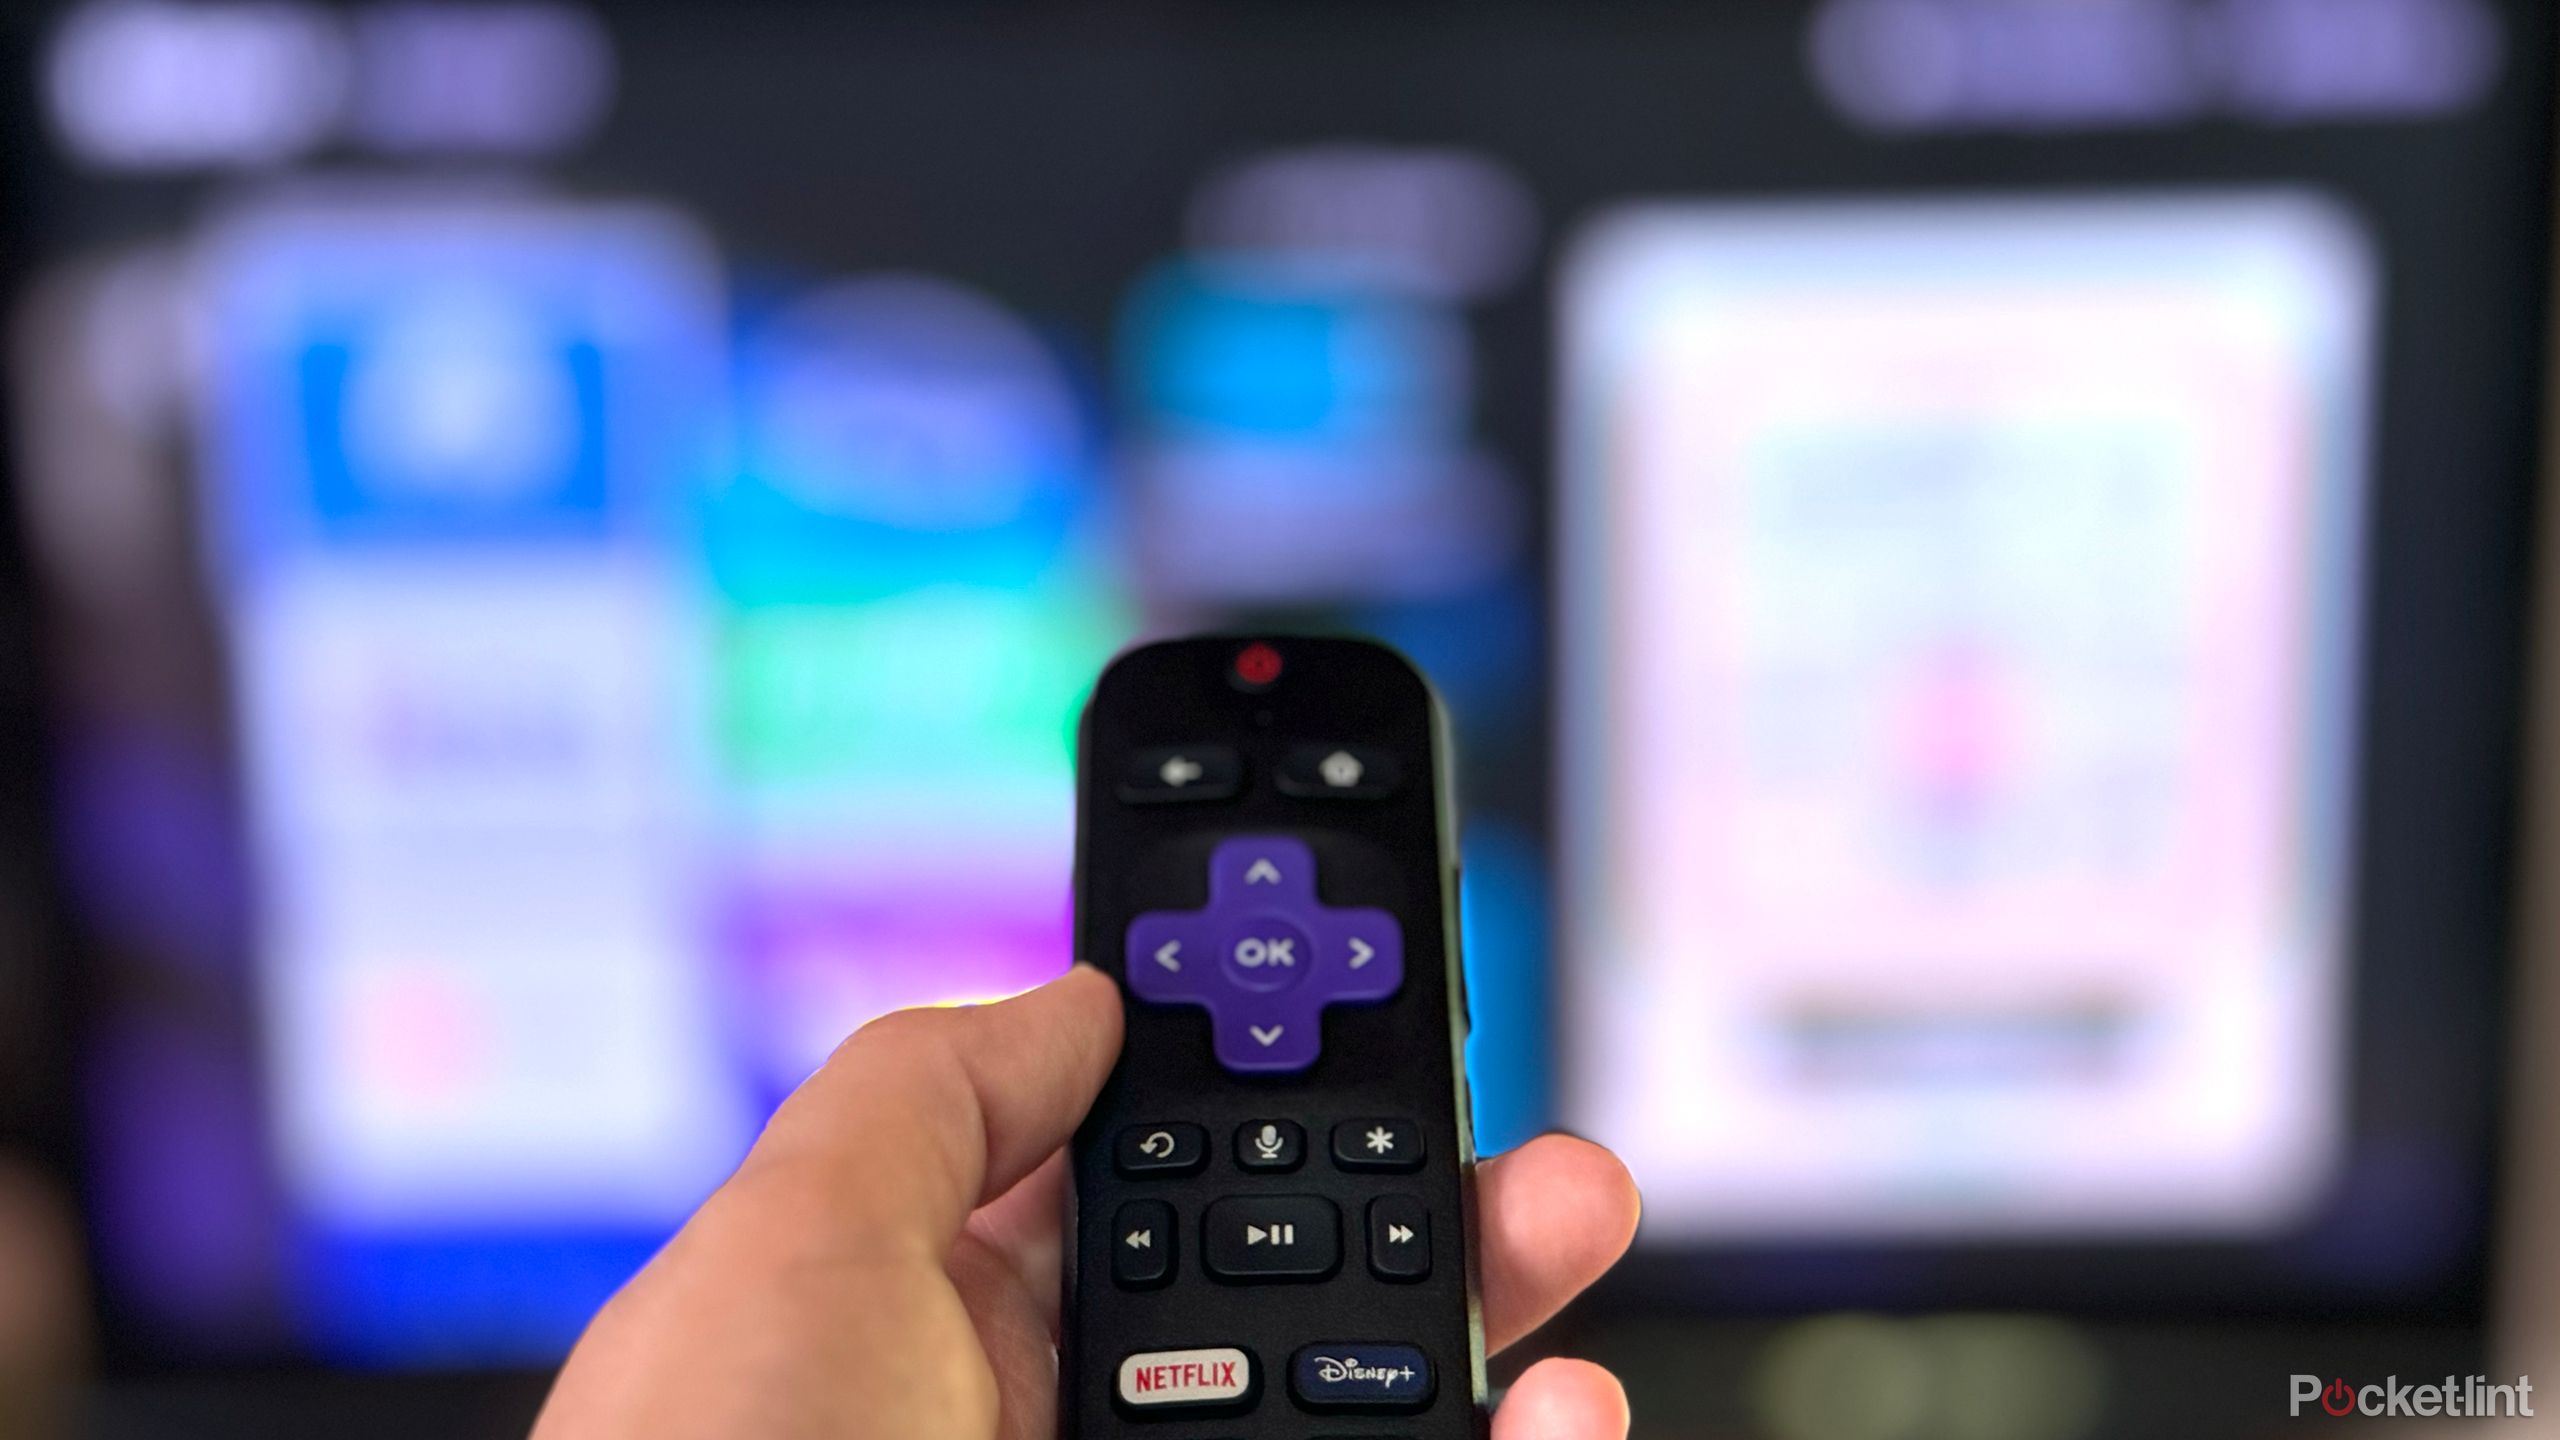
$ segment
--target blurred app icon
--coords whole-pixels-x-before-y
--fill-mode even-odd
[[[296,157],[323,144],[338,121],[353,69],[343,23],[331,9],[300,3],[168,3],[164,0],[92,0],[66,8],[46,47],[42,93],[62,150],[82,166],[114,172],[263,167]]]
[[[542,154],[567,150],[602,128],[614,97],[616,61],[613,42],[601,15],[583,4],[548,0],[396,0],[366,7],[352,15],[350,41],[359,80],[348,97],[345,130],[377,149],[395,154]]]
[[[1285,443],[1332,447],[1425,448],[1449,443],[1460,436],[1468,415],[1469,355],[1460,320],[1442,307],[1398,294],[1322,264],[1278,258],[1231,257],[1159,269],[1132,295],[1125,318],[1133,397],[1149,430],[1172,440]],[[1326,477],[1351,490],[1367,488],[1356,474]]]
[[[733,784],[787,791],[793,804],[815,796],[895,786],[945,797],[943,816],[1055,784],[1071,757],[1077,710],[1094,674],[1123,639],[1127,621],[1088,582],[1022,590],[941,585],[858,605],[762,607],[734,611],[720,622],[717,723],[724,773]]]
[[[1141,279],[1123,306],[1119,344],[1137,555],[1144,584],[1167,599],[1262,604],[1432,597],[1464,590],[1494,576],[1515,552],[1520,518],[1508,475],[1470,436],[1473,370],[1465,321],[1433,271],[1412,254],[1330,248],[1210,251],[1162,265]]]
[[[1198,254],[1321,258],[1329,265],[1382,290],[1452,303],[1492,299],[1522,282],[1539,238],[1536,204],[1528,186],[1509,166],[1484,151],[1348,142],[1257,152],[1204,178],[1186,214],[1186,244]]]
[[[761,999],[751,1012],[752,1033],[744,1037],[766,1089],[778,1097],[814,1069],[854,1028],[900,1008],[982,1003],[1022,992],[1063,974],[1073,954],[1066,887],[1032,867],[1054,859],[1055,845],[1015,842],[1016,855],[995,855],[986,866],[898,867],[902,887],[829,885],[824,876],[781,878],[737,896],[731,940],[744,980]]]
[[[1650,1233],[1667,1240],[1789,1235],[2269,1230],[2318,1197],[2339,1146],[2352,698],[2374,278],[2359,231],[2316,199],[2272,197],[1631,209],[1598,219],[1573,251],[1567,291],[1563,738],[1569,1005],[1565,1119],[1618,1146],[1647,1182]]]
[[[679,217],[638,206],[575,205],[476,197],[337,199],[314,195],[254,208],[217,227],[201,250],[209,359],[214,516],[222,570],[238,585],[291,566],[278,558],[351,545],[653,543],[705,462],[720,357],[718,275],[704,242]]]
[[[2069,133],[2128,128],[2166,129],[2225,114],[2275,124],[2446,115],[2478,106],[2496,84],[2507,43],[2499,11],[2483,0],[2100,0],[2064,5],[2035,0],[1827,0],[1811,13],[1806,50],[1816,85],[1847,121],[1881,131],[2013,130]]]
[[[602,516],[607,499],[603,460],[601,353],[588,337],[554,332],[504,288],[465,278],[433,290],[407,292],[377,311],[313,333],[302,355],[300,384],[307,423],[313,509],[335,535],[400,528],[540,526],[543,522]]]
[[[932,584],[1030,585],[1056,565],[1090,506],[1094,449],[1087,413],[1051,347],[1018,317],[977,292],[937,278],[890,274],[842,282],[796,300],[748,333],[742,346],[737,467],[705,504],[705,545],[724,594],[743,604],[858,601]]]

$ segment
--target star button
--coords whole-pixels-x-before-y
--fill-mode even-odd
[[[1331,1154],[1337,1167],[1349,1171],[1408,1172],[1418,1168],[1423,1160],[1424,1136],[1419,1122],[1410,1116],[1356,1116],[1337,1123],[1332,1133]]]

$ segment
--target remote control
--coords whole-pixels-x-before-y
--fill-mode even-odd
[[[1141,1432],[1167,1440],[1347,1436],[1450,1440],[1484,1435],[1488,1417],[1474,1247],[1473,1146],[1462,1059],[1467,1023],[1456,939],[1457,875],[1446,719],[1427,682],[1407,660],[1368,641],[1308,639],[1190,639],[1149,645],[1120,656],[1100,678],[1080,728],[1076,938],[1080,956],[1120,980],[1127,1024],[1123,1056],[1075,1141],[1061,1358],[1061,1434],[1086,1440]]]

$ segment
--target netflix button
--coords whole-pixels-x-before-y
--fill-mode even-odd
[[[1117,1397],[1123,1406],[1135,1409],[1233,1405],[1247,1400],[1253,1392],[1253,1365],[1250,1355],[1238,1348],[1220,1347],[1184,1350],[1134,1353],[1123,1360],[1118,1370]]]

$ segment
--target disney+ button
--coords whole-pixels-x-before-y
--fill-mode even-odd
[[[1333,1342],[1310,1345],[1296,1352],[1290,1367],[1290,1387],[1300,1406],[1313,1410],[1419,1411],[1430,1403],[1436,1387],[1430,1362],[1420,1349],[1411,1345]]]

